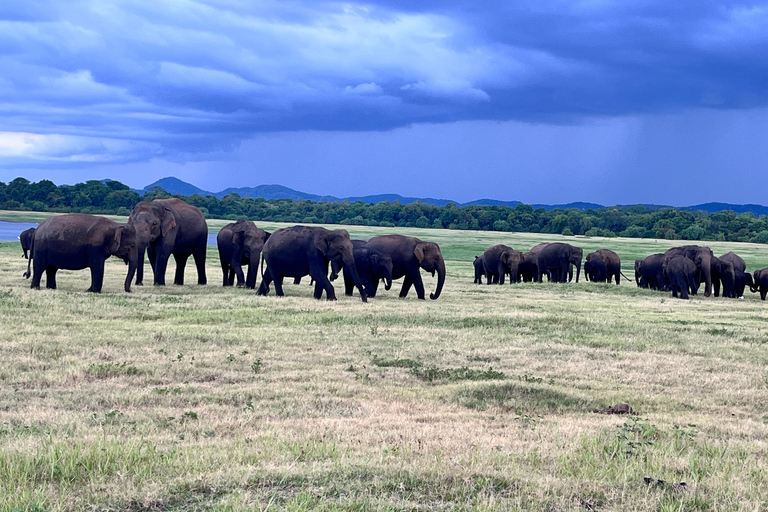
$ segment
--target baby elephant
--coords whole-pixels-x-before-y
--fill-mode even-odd
[[[132,281],[138,264],[138,252],[135,228],[129,224],[119,224],[103,217],[76,213],[52,217],[41,222],[35,233],[33,252],[33,272],[31,288],[39,290],[42,273],[46,272],[46,288],[56,289],[56,273],[59,269],[76,270],[91,268],[91,285],[87,291],[99,293],[102,289],[105,260],[114,255],[124,260],[130,266],[124,285],[125,292],[130,292]]]

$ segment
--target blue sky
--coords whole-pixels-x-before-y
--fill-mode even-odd
[[[392,193],[467,201],[483,197],[530,202],[660,203],[682,205],[712,201],[768,203],[768,23],[768,3],[691,1],[418,1],[347,2],[136,0],[52,1],[0,2],[0,182],[20,176],[63,183],[110,177],[138,188],[170,174],[208,190],[276,183],[308,192],[341,196]]]

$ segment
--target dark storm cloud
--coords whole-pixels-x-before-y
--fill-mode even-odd
[[[262,2],[196,1],[160,2],[153,0],[51,2],[4,2],[0,9],[0,133],[0,165],[41,167],[144,161],[155,157],[179,161],[211,158],[226,153],[256,133],[301,130],[387,130],[416,123],[486,120],[580,123],[584,118],[672,112],[690,108],[734,109],[764,106],[768,101],[768,9],[765,5],[743,2],[613,2],[609,1],[447,2],[377,2],[366,4],[325,2]]]

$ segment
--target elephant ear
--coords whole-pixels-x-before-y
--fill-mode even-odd
[[[119,250],[120,245],[124,229],[126,229],[122,226],[120,226],[115,229],[114,237],[110,246],[110,252],[114,254]]]
[[[314,242],[315,247],[319,250],[326,255],[329,250],[330,242],[327,235],[323,234],[315,237]]]
[[[170,231],[176,227],[176,222],[172,211],[169,207],[165,207],[165,211],[162,222],[161,229],[163,236],[167,236]]]
[[[233,233],[232,239],[232,243],[236,246],[241,246],[243,242],[244,233],[240,230],[238,230]]]
[[[424,255],[425,249],[425,244],[421,243],[417,244],[414,250],[414,254],[420,264],[423,261],[425,254]]]

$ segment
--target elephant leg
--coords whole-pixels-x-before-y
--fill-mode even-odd
[[[293,283],[295,285],[299,285],[301,283],[302,277],[295,277]]]
[[[407,273],[404,278],[403,284],[400,292],[399,297],[402,298],[406,297],[413,283],[409,275]]]
[[[236,287],[243,287],[245,284],[245,277],[242,269],[242,265],[240,261],[234,262],[233,260],[232,268],[236,277],[237,281]]]
[[[314,291],[313,295],[315,299],[319,299],[318,300],[322,298],[323,289],[320,285],[319,283],[315,283],[314,287]]]
[[[765,301],[766,299],[766,295],[768,292],[768,288],[764,287],[761,286],[760,292],[761,300]]]
[[[266,296],[269,292],[269,286],[272,281],[272,279],[270,271],[268,266],[263,272],[262,281],[257,291],[257,295]]]
[[[228,272],[227,281],[227,286],[234,286],[236,273],[235,274],[235,270],[230,267]]]
[[[186,264],[189,257],[189,254],[174,254],[174,259],[176,263],[176,267],[174,281],[174,285],[184,285],[184,276]]]
[[[418,267],[413,271],[411,273],[411,278],[414,287],[417,294],[418,299],[425,300],[425,294],[424,287],[421,275]]]
[[[157,255],[157,250],[156,246],[151,245],[147,247],[147,256],[153,273],[155,272]]]
[[[503,286],[505,279],[505,273],[506,275],[505,269],[503,264],[500,264],[499,267],[498,271],[499,277],[499,284]]]
[[[226,287],[230,285],[229,282],[229,264],[223,261],[221,261],[221,267],[223,275],[223,286]]]
[[[367,291],[369,299],[370,298],[374,298],[376,295],[377,289],[380,281],[381,280],[377,279],[372,282],[370,292]]]
[[[315,298],[320,299],[322,295],[322,290],[326,290],[326,300],[333,301],[337,300],[334,287],[329,280],[327,274],[328,270],[326,261],[325,265],[310,265],[310,275],[315,282],[315,289],[316,291]],[[321,294],[316,293],[319,289]]]
[[[255,283],[257,275],[258,270],[258,266],[254,264],[249,264],[248,268],[248,272],[246,276],[245,285],[246,288],[251,289],[255,288]],[[256,261],[258,261],[258,257],[256,257]]]
[[[353,293],[355,285],[350,273],[345,266],[342,271],[343,272],[345,291],[345,296],[353,296]]]
[[[284,296],[283,284],[284,276],[280,275],[276,275],[278,276],[273,276],[275,286],[276,294],[276,295],[280,297]]]
[[[43,263],[44,259],[44,255],[40,254],[35,254],[33,261],[33,270],[32,279],[30,287],[32,289],[40,289],[40,283],[44,269]]]
[[[207,285],[207,279],[205,265],[206,258],[207,252],[207,245],[203,244],[193,252],[193,258],[196,266],[198,277],[198,285]]]
[[[58,268],[51,266],[49,266],[45,269],[46,273],[46,288],[51,289],[57,289],[56,275]]]
[[[145,253],[145,249],[138,250],[138,258],[136,274],[136,280],[135,284],[138,286],[143,286],[144,261]]]
[[[105,265],[103,260],[99,258],[95,258],[90,261],[91,285],[87,292],[100,293],[102,289],[103,284],[104,270]]]
[[[493,282],[493,275],[489,272],[491,271],[486,270],[485,276],[486,276],[487,285],[491,285]]]

